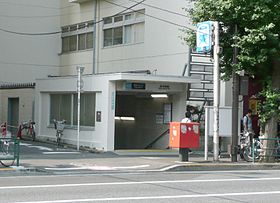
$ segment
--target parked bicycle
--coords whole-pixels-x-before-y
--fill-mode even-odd
[[[8,139],[7,134],[7,123],[5,122],[1,124],[1,133],[2,135],[0,139],[0,163],[4,166],[8,166],[6,167],[13,165],[15,160],[13,144],[12,139],[10,136]]]
[[[25,130],[26,131],[26,135],[31,136],[33,142],[34,141],[35,141],[36,136],[35,127],[35,122],[30,120],[27,122],[22,122],[21,130]]]
[[[260,153],[262,149],[262,144],[259,139],[253,139],[254,135],[253,133],[247,132],[245,133],[241,133],[240,138],[240,157],[246,161],[248,161],[249,162],[258,160],[260,157]]]
[[[55,119],[52,121],[54,122],[54,126],[56,130],[56,138],[57,146],[60,146],[61,144],[61,137],[62,137],[65,126],[66,120],[63,120],[59,121]]]

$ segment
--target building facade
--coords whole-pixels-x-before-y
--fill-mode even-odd
[[[5,23],[10,32],[16,29],[17,33],[1,32],[0,43],[8,47],[7,52],[0,58],[5,62],[0,65],[7,69],[7,75],[1,82],[10,84],[17,83],[36,82],[35,89],[29,93],[35,105],[30,114],[20,110],[18,121],[31,119],[30,115],[34,115],[37,126],[38,139],[55,141],[55,131],[52,119],[67,120],[66,126],[62,140],[66,143],[105,150],[140,148],[166,148],[168,144],[168,121],[179,121],[184,117],[187,95],[187,87],[189,83],[199,83],[200,79],[192,79],[183,75],[189,52],[181,37],[184,35],[181,29],[192,28],[189,22],[184,9],[191,6],[191,1],[173,0],[147,0],[143,2],[132,0],[56,0],[46,1],[25,0],[20,3],[13,1],[5,6],[13,8],[12,16],[21,16],[21,20],[15,20],[14,24]],[[77,134],[77,108],[78,104],[77,93],[77,67],[83,67],[83,85],[80,103],[81,109],[81,130],[79,138]],[[6,104],[11,96],[2,94],[2,121],[6,120]],[[13,98],[19,98],[19,107],[23,106],[23,93],[9,88],[10,92],[15,92]],[[229,93],[228,86],[222,85],[221,99],[223,104],[229,103],[224,95]],[[165,98],[154,98],[151,94],[164,94]],[[14,42],[7,45],[8,40]]]
[[[35,82],[36,78],[41,78],[53,74],[57,75],[60,71],[60,58],[58,54],[60,50],[60,34],[52,32],[60,31],[60,2],[56,0],[45,1],[43,0],[21,0],[23,1],[9,0],[11,1],[0,2],[0,22],[1,26],[0,33],[0,68],[1,72],[0,77],[0,122],[7,122],[11,125],[13,130],[17,129],[20,122],[34,119],[35,99]]]
[[[70,1],[61,1],[62,12],[61,17],[61,35],[60,72],[59,76],[36,81],[36,119],[39,124],[40,138],[52,140],[55,136],[52,122],[53,118],[60,120],[65,119],[67,123],[63,140],[74,145],[78,143],[82,146],[106,150],[137,148],[144,149],[162,134],[163,138],[151,147],[168,148],[168,134],[164,134],[168,128],[168,122],[172,120],[181,120],[185,113],[186,90],[187,83],[200,81],[184,77],[182,75],[188,53],[187,48],[178,37],[184,33],[180,31],[188,21],[183,12],[184,2],[178,0],[170,2],[147,1],[145,5],[132,1]],[[83,82],[84,86],[81,98],[81,131],[78,139],[77,134],[77,96],[76,92],[77,66],[84,66]],[[150,96],[155,93],[167,94],[167,98],[154,99]],[[157,8],[162,8],[178,13],[177,16]],[[71,17],[62,14],[71,12]],[[128,118],[133,120],[127,120],[122,118]],[[179,25],[173,23],[175,20]]]

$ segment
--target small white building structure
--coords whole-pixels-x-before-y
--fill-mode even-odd
[[[191,79],[183,77],[169,76],[160,76],[125,73],[117,73],[113,74],[103,74],[83,76],[84,85],[81,100],[81,133],[79,143],[83,146],[105,150],[124,149],[144,149],[155,139],[168,129],[170,120],[179,120],[184,116],[186,96],[186,84],[192,82],[198,82],[198,80]],[[52,119],[67,120],[67,125],[62,140],[73,145],[77,144],[77,102],[76,85],[77,77],[64,77],[60,78],[42,79],[36,81],[36,113],[39,130],[39,139],[44,139],[55,140],[55,135]],[[168,146],[168,136],[165,136],[161,144],[157,143],[159,148],[163,148]],[[166,98],[153,98],[152,95],[165,94]]]

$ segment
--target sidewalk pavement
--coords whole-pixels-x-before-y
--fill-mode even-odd
[[[10,168],[11,171],[28,172],[37,172],[53,174],[70,173],[102,173],[113,172],[159,172],[182,171],[211,171],[234,170],[280,170],[280,163],[270,163],[272,164],[246,162],[242,161],[233,163],[229,157],[225,158],[220,158],[219,162],[214,162],[211,154],[207,161],[205,161],[203,152],[193,151],[189,156],[189,162],[180,162],[178,152],[177,150],[118,150],[113,152],[97,153],[84,152],[74,155],[68,155],[67,157],[51,158],[41,158],[39,155],[38,158],[23,158],[20,162],[20,167],[14,167]],[[5,169],[0,167],[0,174],[3,170]]]

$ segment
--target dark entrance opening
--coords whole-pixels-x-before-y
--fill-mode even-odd
[[[13,133],[11,134],[15,134],[18,126],[19,124],[19,98],[8,98],[8,125],[14,127],[10,127],[7,129]]]
[[[168,135],[167,131],[169,126],[168,123],[164,123],[164,104],[171,103],[170,98],[166,98],[162,99],[158,98],[157,99],[151,98],[150,93],[141,93],[121,92],[117,92],[116,100],[115,125],[115,150],[120,149],[147,149],[148,147],[154,149],[166,149],[168,146]]]

